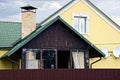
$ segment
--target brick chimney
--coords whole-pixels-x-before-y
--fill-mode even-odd
[[[27,6],[21,7],[22,21],[22,39],[28,35],[36,29],[36,9],[38,9],[32,6],[28,5]]]

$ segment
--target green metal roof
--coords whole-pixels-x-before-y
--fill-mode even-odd
[[[0,47],[12,47],[15,43],[19,41],[21,37],[21,23],[17,22],[8,22],[0,21]]]
[[[21,23],[19,22],[10,22],[0,21],[0,47],[5,47],[3,48],[8,47],[13,47],[13,45],[14,45],[19,41],[21,40]],[[38,24],[35,25],[38,26]]]
[[[48,23],[42,26],[33,32],[25,38],[19,43],[10,50],[9,52],[2,56],[3,57],[9,56],[12,55],[12,54],[23,46],[35,37],[40,33],[46,29],[52,24],[56,21],[59,20],[62,22],[70,29],[74,32],[86,42],[88,43],[88,45],[95,49],[97,52],[103,56],[105,56],[104,53],[95,46],[89,41],[84,37],[77,31],[71,26],[67,23],[61,18],[59,16],[55,18]]]

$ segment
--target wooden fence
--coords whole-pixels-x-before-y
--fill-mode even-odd
[[[79,69],[47,69],[45,70],[40,69],[36,70],[0,70],[0,80],[120,80],[120,69],[81,69],[83,70]]]

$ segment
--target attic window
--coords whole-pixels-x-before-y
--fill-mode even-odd
[[[87,15],[79,14],[74,14],[73,17],[73,26],[76,30],[82,34],[88,34],[88,16]]]

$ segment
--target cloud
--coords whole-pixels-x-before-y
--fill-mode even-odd
[[[20,7],[27,5],[28,4],[29,4],[33,6],[38,8],[37,11],[37,22],[40,22],[41,21],[47,17],[54,12],[60,8],[65,4],[65,2],[69,1],[68,0],[64,1],[57,1],[53,0],[55,1],[50,1],[44,0],[46,1],[40,0],[33,0],[35,1],[31,0],[11,0],[13,1],[7,0],[0,0],[0,12],[1,10],[0,15],[1,16],[0,20],[4,21],[2,20],[9,21],[19,21],[21,20],[17,18],[19,17],[20,19],[19,14],[20,16],[20,10],[21,12]]]
[[[54,1],[55,2],[49,3],[48,2],[49,6],[50,4],[49,9],[58,9],[62,7],[60,3]]]
[[[16,15],[11,15],[3,17],[0,18],[0,21],[9,21],[12,22],[10,21],[15,22],[20,22],[21,20],[21,15],[19,14],[14,14]]]
[[[109,15],[119,15],[120,11],[120,0],[100,0],[96,5],[103,11],[107,13]]]
[[[120,26],[120,16],[110,16],[110,18],[114,21]]]
[[[102,11],[106,14],[115,22],[119,25],[120,25],[120,0],[89,0],[96,5],[100,10],[101,8],[101,12]]]
[[[56,10],[57,10],[63,6],[58,2],[52,1],[45,1],[41,7],[38,8],[40,9],[38,10],[43,11]]]
[[[0,16],[3,15],[4,17],[9,15],[18,14],[20,10],[20,8],[21,6],[27,4],[21,1],[12,1],[10,2],[3,2],[5,3],[0,2],[0,12],[1,10]]]

